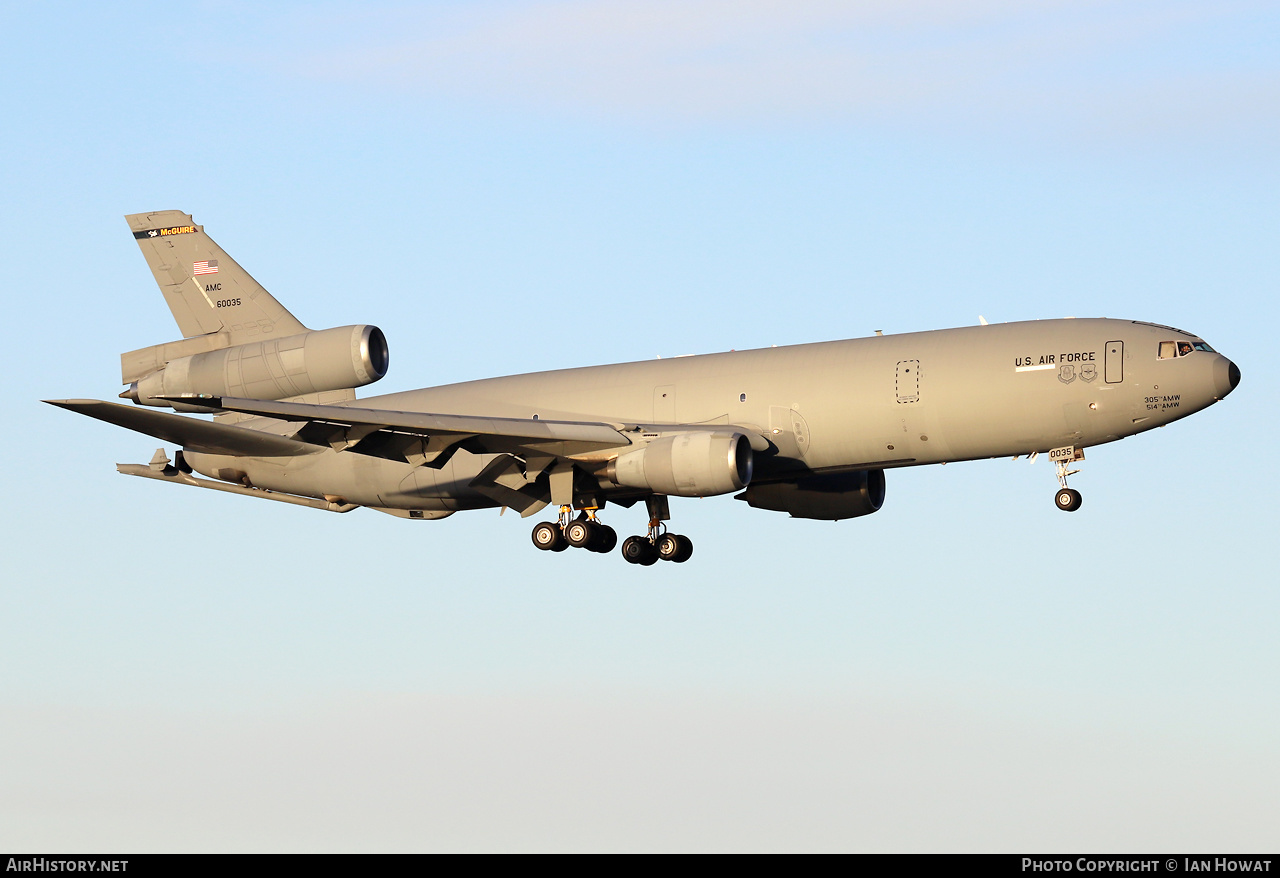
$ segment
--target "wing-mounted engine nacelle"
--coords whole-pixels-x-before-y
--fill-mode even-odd
[[[752,507],[790,513],[791,517],[831,521],[852,518],[873,513],[881,508],[885,495],[885,479],[883,470],[876,469],[849,473],[815,476],[796,481],[752,485],[735,499],[745,499]]]
[[[170,402],[157,398],[192,394],[274,400],[318,392],[354,388],[373,383],[386,375],[390,355],[384,333],[373,325],[356,325],[303,333],[185,355],[192,347],[217,345],[216,337],[200,337],[128,353],[121,358],[125,382],[132,382],[129,390],[120,395],[142,405],[171,406]],[[158,368],[141,375],[140,369],[158,364]]]
[[[753,467],[753,453],[748,438],[741,433],[692,431],[658,438],[643,447],[619,455],[606,469],[606,477],[616,485],[646,489],[662,494],[692,497],[714,496],[739,490],[750,483]]]

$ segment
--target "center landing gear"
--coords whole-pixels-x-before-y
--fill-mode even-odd
[[[1075,474],[1078,470],[1069,470],[1070,463],[1083,459],[1083,451],[1072,448],[1070,456],[1054,458],[1060,487],[1055,496],[1055,504],[1058,509],[1069,512],[1074,512],[1082,506],[1082,497],[1079,491],[1067,487],[1067,476]]]
[[[534,545],[539,549],[559,552],[571,547],[582,548],[599,553],[609,553],[616,547],[618,538],[615,530],[596,519],[596,508],[591,508],[583,511],[576,519],[572,517],[572,507],[562,506],[557,522],[542,522],[534,526],[531,536]]]
[[[622,543],[622,556],[630,563],[650,566],[660,560],[682,563],[693,555],[693,542],[686,536],[667,533],[662,522],[670,517],[666,495],[652,495],[646,502],[650,517],[647,535],[630,537]]]

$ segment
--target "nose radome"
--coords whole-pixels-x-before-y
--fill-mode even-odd
[[[1216,392],[1216,398],[1220,400],[1224,398],[1233,391],[1240,381],[1241,376],[1239,368],[1231,361],[1225,357],[1220,357],[1214,368],[1214,380]]]

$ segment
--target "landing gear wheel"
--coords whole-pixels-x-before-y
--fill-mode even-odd
[[[650,566],[658,561],[659,555],[653,543],[651,543],[647,537],[633,536],[628,538],[623,542],[621,552],[625,560],[633,564],[640,564],[644,566]]]
[[[1081,493],[1073,489],[1063,488],[1055,494],[1055,504],[1060,510],[1071,512],[1078,510],[1082,504],[1082,498]]]
[[[655,544],[660,560],[671,561],[680,547],[674,534],[666,533],[659,537]]]
[[[558,525],[550,522],[541,522],[534,527],[531,537],[534,544],[538,549],[558,552],[568,548],[568,543]]]
[[[597,541],[600,526],[590,520],[583,519],[570,522],[564,531],[564,536],[568,544],[576,548],[589,548]]]
[[[588,549],[597,553],[606,554],[613,551],[618,542],[618,537],[616,531],[607,525],[597,523],[597,534],[592,543],[587,546]]]
[[[667,533],[661,536],[656,543],[656,548],[660,559],[677,563],[683,563],[693,554],[693,545],[691,540],[684,536]]]

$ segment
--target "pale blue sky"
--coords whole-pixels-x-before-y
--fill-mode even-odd
[[[1275,290],[1280,277],[1280,13],[1268,2],[1012,2],[264,4],[198,2],[170,8],[33,3],[0,12],[0,241],[11,332],[4,350],[4,585],[0,593],[0,847],[59,851],[465,849],[1266,850],[1280,842],[1280,658],[1275,547]],[[1049,465],[995,461],[891,472],[881,513],[837,524],[794,521],[726,499],[672,501],[677,528],[698,543],[692,562],[639,570],[612,556],[536,553],[523,520],[486,511],[423,524],[360,511],[342,517],[118,477],[113,463],[149,460],[156,441],[38,404],[38,398],[115,397],[120,353],[178,335],[121,215],[184,209],[309,326],[377,323],[389,336],[393,366],[377,392],[538,369],[999,321],[1075,315],[1144,318],[1197,331],[1241,366],[1244,382],[1228,401],[1171,427],[1092,451],[1075,481],[1086,503],[1073,517],[1054,511]],[[643,527],[634,509],[609,517],[623,534]]]

